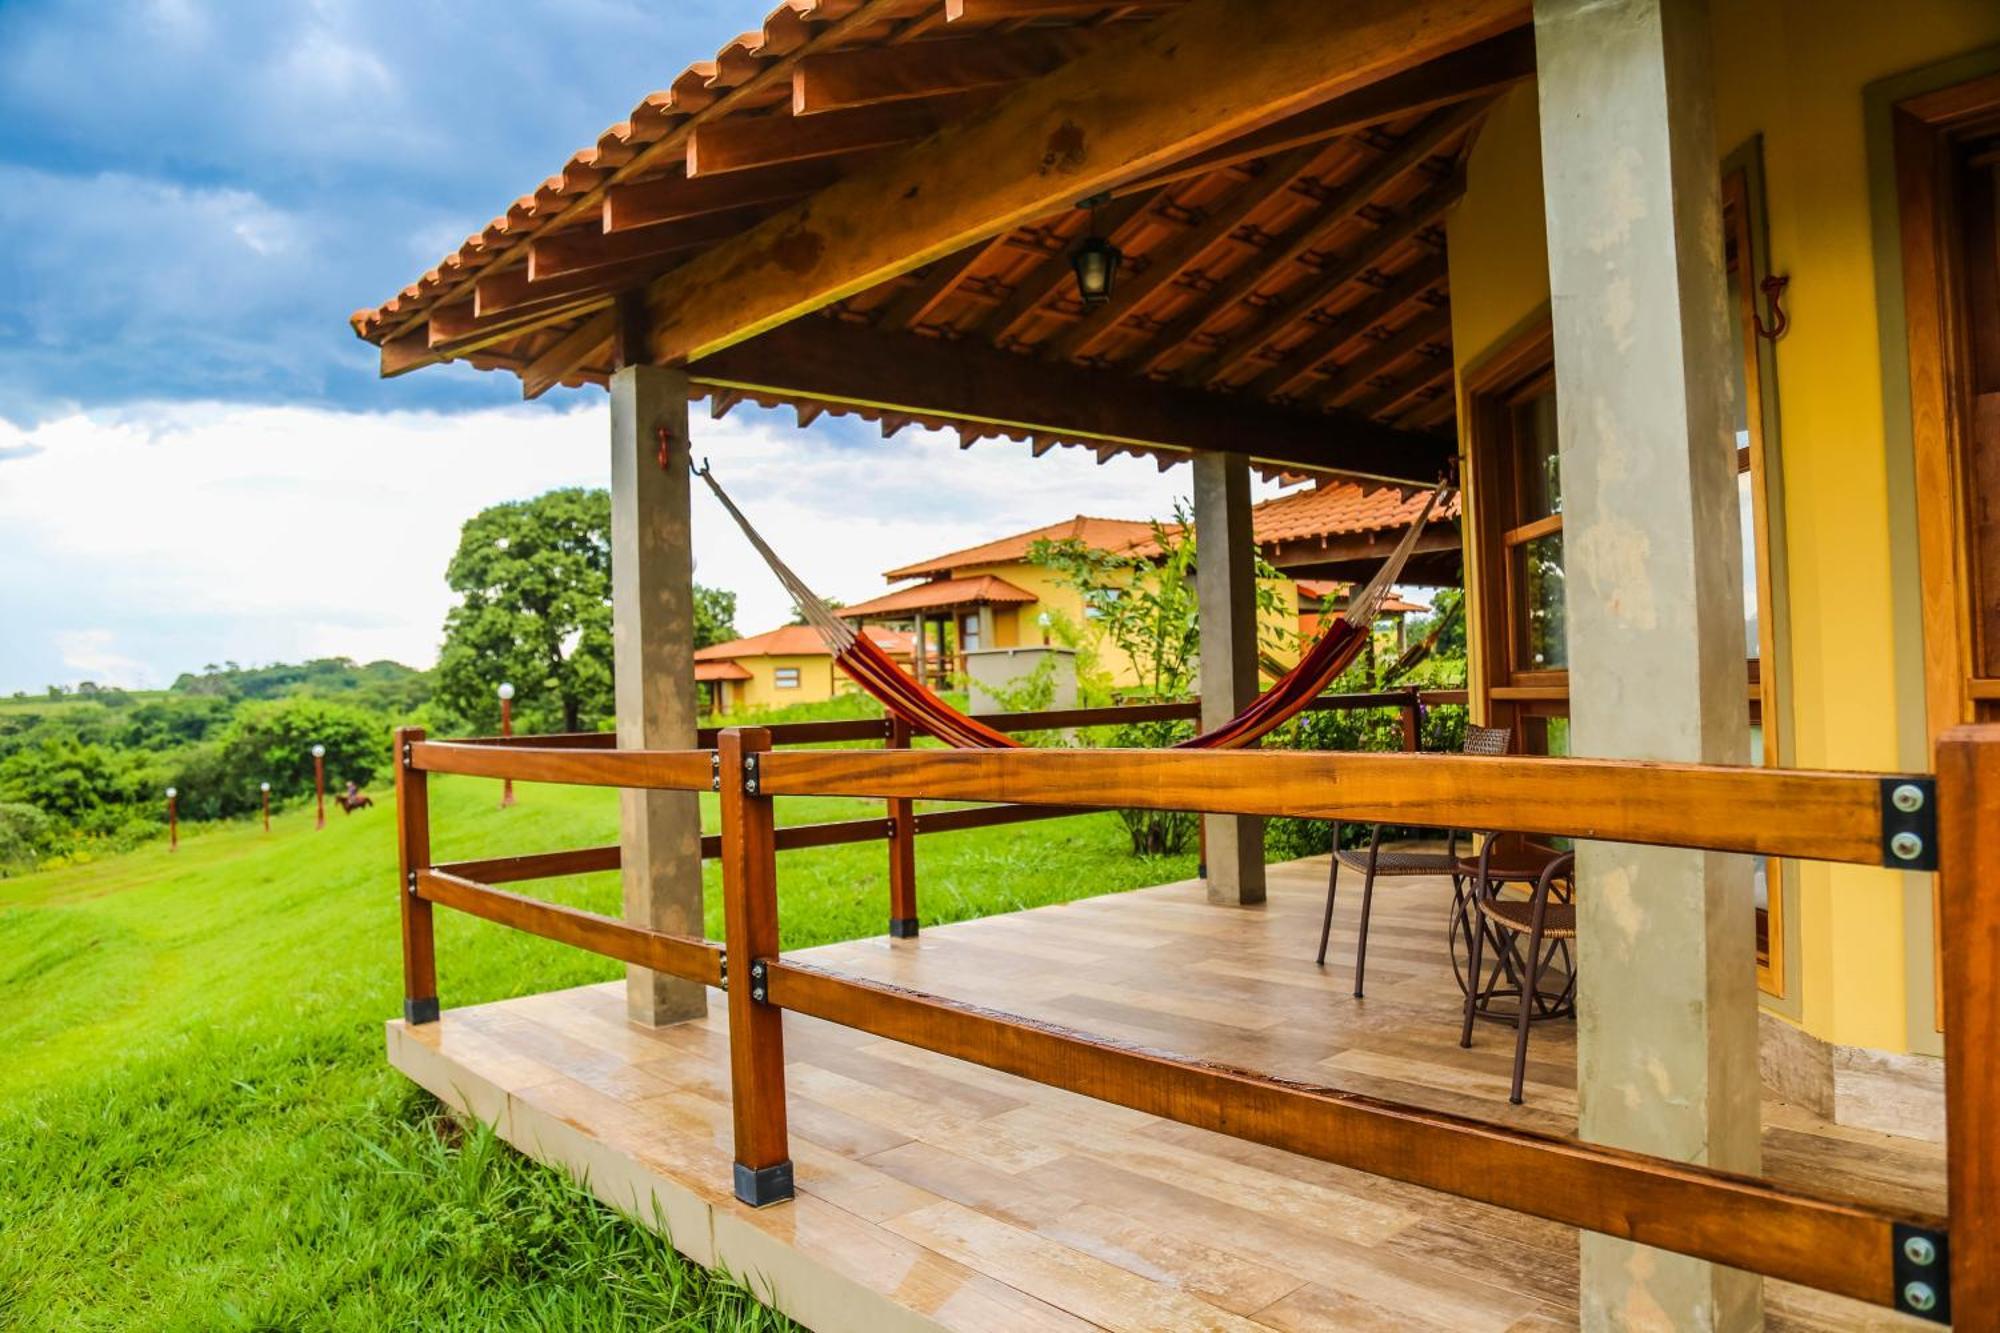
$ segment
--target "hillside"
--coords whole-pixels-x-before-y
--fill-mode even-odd
[[[728,1287],[674,1260],[655,1238],[481,1135],[463,1136],[438,1122],[433,1104],[385,1066],[380,1022],[400,1010],[393,821],[386,805],[313,831],[309,810],[281,814],[267,838],[252,821],[201,829],[171,854],[162,845],[0,882],[0,1162],[0,1325],[40,1328],[249,1328],[764,1327],[771,1317]],[[1135,860],[1114,814],[926,838],[919,850],[924,920],[955,919],[1187,876],[1192,859]],[[442,858],[586,845],[616,838],[614,792],[522,785],[520,806],[501,812],[493,782],[446,778],[433,783],[436,854]],[[614,977],[615,964],[446,912],[439,922],[440,992],[447,1007]],[[868,844],[787,854],[781,862],[787,948],[881,931],[886,906],[882,847]],[[615,911],[615,875],[528,886],[560,901]],[[786,822],[877,813],[879,804],[780,802]],[[710,867],[710,934],[721,933]]]

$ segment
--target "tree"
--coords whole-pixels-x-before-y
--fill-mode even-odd
[[[610,505],[607,491],[574,487],[487,508],[466,523],[445,577],[460,600],[447,616],[437,671],[436,699],[479,731],[498,729],[497,686],[504,681],[514,685],[516,722],[523,731],[578,731],[612,719],[612,649],[610,597]]]
[[[243,812],[252,808],[260,781],[271,781],[273,793],[280,798],[304,795],[314,790],[312,746],[325,745],[325,769],[329,789],[337,790],[348,778],[364,784],[390,767],[391,734],[385,720],[352,706],[307,696],[294,696],[286,699],[243,704],[221,739],[219,754],[197,751],[187,756],[179,784],[189,802],[212,802],[188,807],[205,816]]]
[[[1031,546],[1028,558],[1055,571],[1082,596],[1086,614],[1085,639],[1111,643],[1125,655],[1140,679],[1136,693],[1153,700],[1176,700],[1190,697],[1197,685],[1200,626],[1195,579],[1197,544],[1192,516],[1184,504],[1177,504],[1172,524],[1152,523],[1155,554],[1115,553],[1093,548],[1074,538],[1059,541],[1039,540]],[[1185,850],[1197,826],[1197,815],[1184,811],[1120,810],[1136,855],[1174,854]],[[1112,745],[1154,748],[1170,745],[1190,734],[1186,724],[1174,722],[1124,724],[1113,732]],[[1260,558],[1257,563],[1256,604],[1261,619],[1282,606],[1272,583],[1282,575]]]
[[[737,606],[737,596],[733,591],[707,587],[696,583],[694,587],[694,646],[698,649],[739,638],[734,622]]]

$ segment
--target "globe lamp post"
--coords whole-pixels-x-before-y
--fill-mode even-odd
[[[498,686],[497,693],[499,701],[501,734],[503,738],[511,738],[512,734],[511,707],[514,696],[514,687],[509,683],[503,682]],[[503,793],[500,805],[503,809],[516,804],[512,778],[508,777],[503,780]]]
[[[170,838],[170,851],[176,851],[178,842],[177,831],[177,788],[170,786],[165,789]]]
[[[316,798],[316,829],[323,829],[325,825],[324,794],[325,790],[325,775],[324,760],[326,751],[323,744],[315,744],[310,751],[314,761]]]
[[[264,833],[268,834],[270,830],[270,798],[271,784],[267,781],[260,784],[263,827]]]

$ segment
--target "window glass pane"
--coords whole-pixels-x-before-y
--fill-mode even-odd
[[[1749,471],[1738,472],[1737,481],[1740,535],[1743,558],[1743,594],[1747,658],[1760,659],[1760,639],[1758,593],[1758,578],[1756,566],[1757,545],[1755,535],[1755,519],[1752,480]]]
[[[1567,668],[1563,572],[1563,533],[1559,530],[1531,540],[1516,548],[1516,586],[1521,624],[1521,670],[1549,670]]]
[[[1545,391],[1513,407],[1513,433],[1519,461],[1518,481],[1520,502],[1516,525],[1561,512],[1560,466],[1556,416],[1556,398],[1553,391]]]

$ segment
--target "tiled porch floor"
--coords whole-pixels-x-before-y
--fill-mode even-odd
[[[757,1212],[732,1199],[726,1028],[718,994],[705,1021],[657,1032],[627,1025],[615,983],[450,1011],[434,1026],[388,1025],[390,1060],[442,1098],[493,1123],[521,1150],[584,1174],[603,1197],[665,1227],[685,1254],[744,1276],[760,1294],[822,1333],[840,1329],[1554,1329],[1576,1325],[1575,1233],[1561,1227],[1160,1120],[795,1015],[787,1015],[788,1091],[799,1199]],[[1344,894],[1328,968],[1313,965],[1326,862],[1321,858],[1273,868],[1269,903],[1252,910],[1209,907],[1198,884],[1177,884],[927,930],[918,941],[865,940],[802,953],[816,963],[1187,1055],[1555,1132],[1574,1131],[1574,1036],[1569,1024],[1538,1026],[1531,1044],[1526,1107],[1506,1104],[1512,1030],[1482,1024],[1469,1052],[1456,1045],[1458,994],[1442,949],[1448,884],[1392,880],[1377,890],[1366,1001],[1350,997],[1356,894]],[[1941,1212],[1944,1164],[1937,1145],[1831,1125],[1793,1106],[1766,1100],[1764,1137],[1767,1172]],[[1772,1329],[1924,1327],[1886,1312],[1771,1282],[1765,1299]]]

